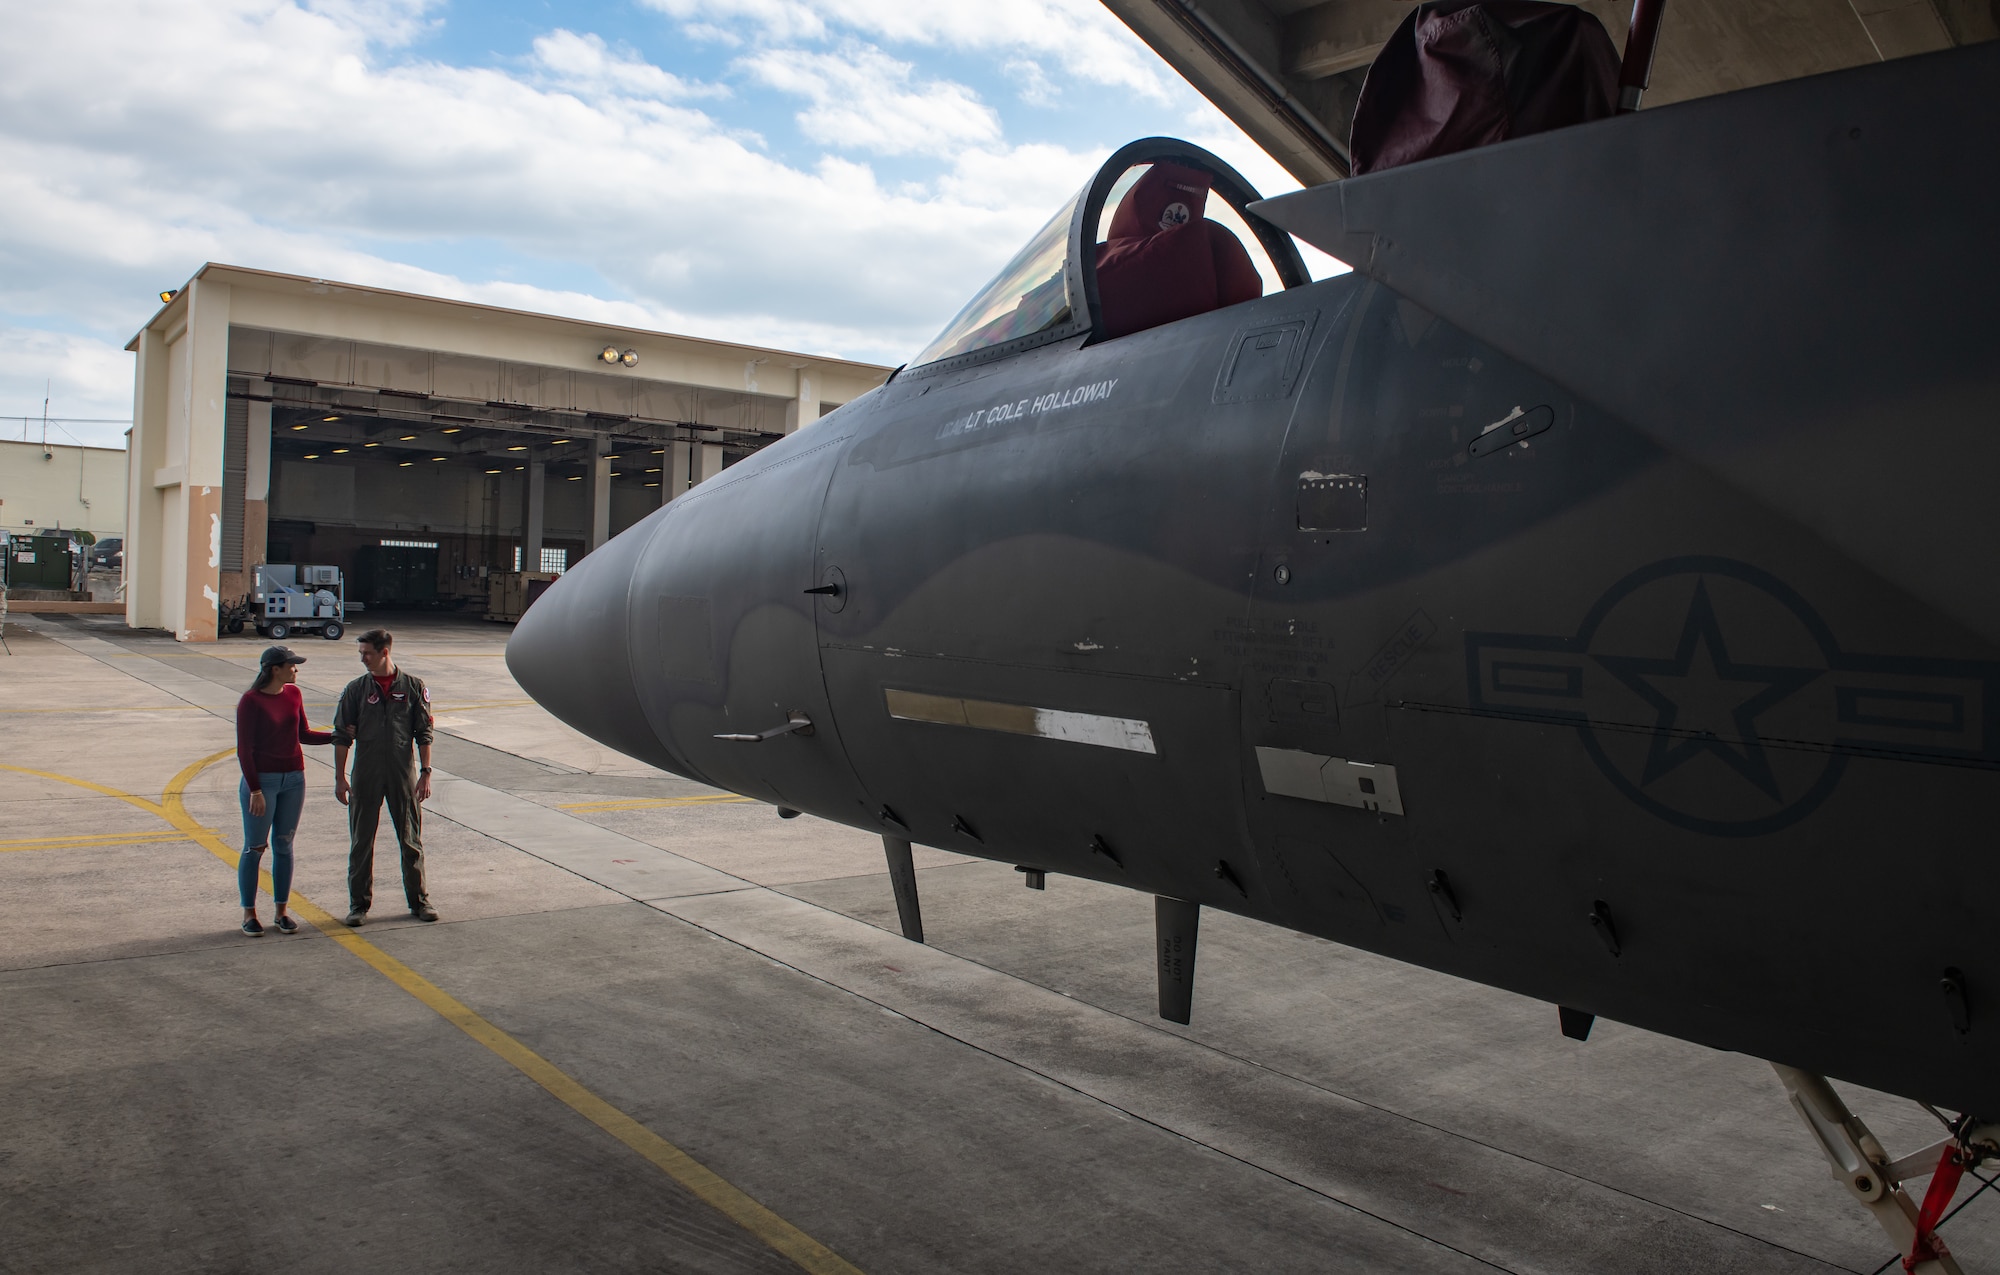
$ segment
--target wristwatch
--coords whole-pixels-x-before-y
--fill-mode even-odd
[[[428,775],[432,773],[432,767],[421,767],[419,771],[420,775]]]

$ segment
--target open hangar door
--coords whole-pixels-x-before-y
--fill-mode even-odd
[[[339,566],[351,600],[371,610],[484,610],[495,574],[561,571],[606,539],[636,523],[674,495],[784,435],[788,400],[647,382],[623,381],[616,398],[666,410],[651,419],[577,411],[577,373],[532,368],[533,397],[565,399],[561,404],[505,401],[509,388],[532,380],[521,367],[488,362],[485,384],[463,384],[453,398],[435,393],[436,365],[448,356],[396,350],[394,363],[405,372],[430,363],[432,392],[413,389],[407,374],[388,384],[359,384],[371,361],[352,344],[232,330],[229,429],[246,434],[243,447],[226,438],[226,455],[244,454],[244,497],[236,497],[225,469],[225,560]],[[248,499],[249,459],[260,416],[269,422],[260,441],[269,456],[265,501]],[[315,363],[328,380],[272,373],[251,377],[263,348],[282,348],[277,367],[296,372]],[[244,530],[232,531],[238,508]]]

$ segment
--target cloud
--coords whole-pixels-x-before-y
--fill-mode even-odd
[[[970,145],[997,143],[1001,135],[1000,119],[966,86],[942,80],[916,81],[912,66],[869,46],[850,45],[836,52],[818,53],[795,49],[768,50],[743,59],[740,66],[767,86],[807,99],[813,104],[797,118],[807,138],[825,145],[889,155],[949,155]]]
[[[132,368],[120,346],[156,308],[155,294],[216,261],[893,364],[917,350],[1091,173],[1109,147],[1009,140],[1001,114],[964,85],[927,75],[863,38],[981,54],[1014,85],[1121,84],[1134,94],[1163,90],[1145,49],[1092,0],[997,0],[991,5],[909,5],[861,0],[657,0],[672,13],[727,29],[741,44],[736,92],[674,74],[573,23],[536,38],[527,57],[492,67],[454,66],[418,55],[441,10],[429,0],[82,0],[66,5],[14,6],[0,54],[0,317],[0,412],[39,414],[43,378],[54,377],[58,415],[128,414]],[[822,154],[788,164],[727,116],[751,92],[788,94]],[[464,266],[451,247],[491,244],[503,267]],[[1176,80],[1166,102],[1198,112],[1204,105]],[[897,156],[894,181],[880,179],[869,156]],[[812,47],[777,47],[780,35]]]
[[[618,96],[666,101],[695,97],[716,97],[728,94],[725,86],[692,84],[647,62],[629,50],[612,50],[600,36],[560,29],[534,39],[532,63],[552,85],[595,98]]]
[[[908,0],[642,0],[656,10],[709,31],[726,32],[735,40],[749,33],[775,44],[828,40],[843,31],[887,42],[967,51],[1028,54],[1059,66],[1065,76],[1094,84],[1123,88],[1163,103],[1172,96],[1154,55],[1097,0],[983,0],[972,2],[912,3]]]
[[[117,345],[85,335],[15,327],[0,327],[0,385],[22,387],[18,397],[5,404],[14,417],[0,417],[0,439],[41,439],[41,402],[46,395],[50,415],[58,420],[48,430],[49,441],[120,447],[132,410],[133,358]]]
[[[685,84],[585,35],[551,32],[523,72],[382,60],[370,34],[326,12],[276,0],[222,0],[171,11],[139,0],[99,0],[96,4],[20,10],[0,66],[0,312],[63,316],[119,343],[151,313],[154,297],[209,259],[459,296],[498,290],[396,262],[394,245],[480,239],[605,280],[604,297],[545,295],[535,307],[599,313],[609,305],[697,331],[892,362],[908,357],[1015,248],[1089,168],[1087,155],[1004,145],[992,114],[956,87],[925,81],[879,53],[819,54],[766,63],[771,75],[790,74],[827,126],[863,130],[884,150],[953,150],[938,180],[884,189],[867,168],[835,161],[789,167],[683,99]],[[889,82],[873,99],[858,94],[871,68]]]

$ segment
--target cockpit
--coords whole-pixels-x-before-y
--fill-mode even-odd
[[[1308,283],[1308,274],[1289,236],[1245,210],[1260,196],[1239,174],[1207,151],[1176,139],[1153,138],[1127,145],[1108,159],[1085,187],[1063,206],[913,361],[912,370],[944,370],[1077,336],[1103,342]]]

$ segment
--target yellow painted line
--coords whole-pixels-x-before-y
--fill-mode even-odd
[[[57,773],[10,765],[0,764],[0,770],[21,773],[79,787],[123,801],[161,819],[168,819],[168,814],[163,806],[101,784]],[[214,760],[233,755],[234,749],[218,754]]]
[[[184,834],[177,832],[143,832],[139,833],[113,834],[0,841],[0,852],[14,852],[59,849],[74,849],[182,841],[187,839]]]
[[[636,1120],[594,1094],[568,1074],[296,892],[290,906],[323,933],[567,1105],[773,1249],[813,1275],[861,1275],[860,1270]],[[189,784],[204,770],[235,755],[230,748],[188,765],[170,781],[158,806],[87,781],[47,775],[150,808],[233,868],[239,856],[186,810],[183,797]],[[272,887],[268,873],[260,875],[266,892]]]
[[[719,804],[755,804],[753,799],[727,794],[711,796],[696,796],[668,799],[615,799],[557,805],[557,809],[565,811],[612,811]]]
[[[212,710],[199,705],[182,704],[169,706],[129,707],[109,706],[86,706],[58,708],[16,708],[0,709],[0,714],[50,714],[140,712],[207,712]],[[476,709],[529,706],[536,702],[531,699],[489,701],[447,705],[433,704],[433,713],[453,712]],[[336,699],[306,701],[306,707],[316,709],[334,708],[337,704]]]
[[[182,704],[169,706],[131,707],[105,706],[77,706],[61,708],[18,708],[0,709],[1,714],[58,714],[81,713],[136,712],[195,712],[208,710],[196,705]]]

